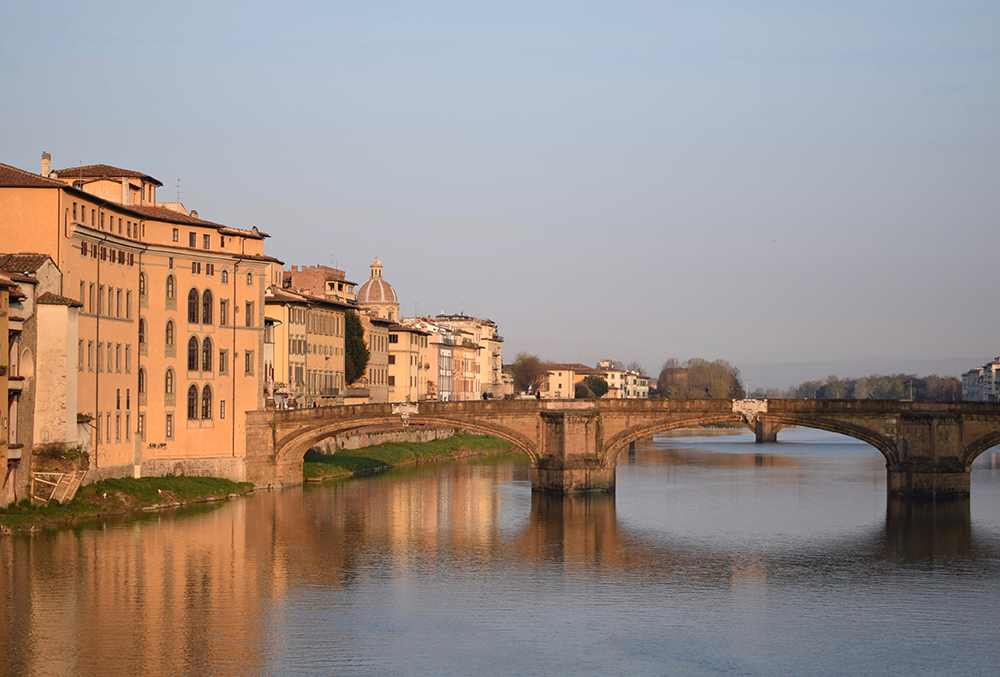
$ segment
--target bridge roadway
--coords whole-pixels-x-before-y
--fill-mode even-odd
[[[329,436],[361,427],[397,423],[458,428],[506,439],[530,457],[532,490],[554,493],[614,491],[616,459],[632,442],[673,429],[719,423],[738,423],[756,431],[758,441],[774,441],[778,430],[785,425],[815,428],[853,437],[873,445],[886,458],[888,493],[892,496],[969,496],[971,461],[1000,441],[1000,404],[975,402],[915,402],[888,400],[688,400],[654,399],[646,400],[514,400],[380,404],[247,412],[247,479],[261,486],[288,486],[302,484],[302,458],[309,448]]]

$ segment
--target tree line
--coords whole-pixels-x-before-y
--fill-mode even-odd
[[[897,400],[908,399],[919,400],[956,401],[962,398],[961,381],[955,377],[942,377],[935,374],[923,377],[912,374],[901,374],[885,375],[873,374],[868,376],[841,379],[835,375],[830,375],[824,380],[810,380],[783,390],[774,388],[768,389],[755,389],[750,396],[756,398],[857,399],[888,399]]]
[[[725,398],[730,399],[743,399],[745,393],[739,369],[725,360],[719,359],[709,361],[702,358],[692,358],[683,362],[673,357],[663,363],[657,381],[657,387],[650,390],[650,397],[661,397],[675,399]]]

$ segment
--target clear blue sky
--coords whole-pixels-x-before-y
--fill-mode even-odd
[[[498,321],[510,354],[522,349],[559,361],[638,360],[655,372],[666,357],[723,357],[744,368],[773,361],[815,362],[870,356],[908,360],[1000,355],[1000,313],[995,309],[1000,271],[1000,4],[993,2],[350,2],[67,3],[36,1],[0,5],[0,161],[37,171],[41,151],[51,151],[55,168],[101,162],[148,172],[165,183],[159,197],[172,199],[180,176],[182,201],[204,218],[272,233],[268,251],[291,264],[337,263],[361,283],[376,252],[407,313],[465,312]],[[758,385],[787,385],[776,375],[757,377]]]

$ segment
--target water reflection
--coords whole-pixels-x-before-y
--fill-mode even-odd
[[[968,499],[935,504],[885,498],[882,460],[863,447],[785,448],[772,453],[735,440],[642,443],[619,469],[618,494],[554,497],[531,493],[522,459],[490,459],[400,470],[380,476],[275,492],[175,516],[0,539],[0,601],[7,613],[0,627],[0,675],[193,674],[466,674],[505,664],[513,674],[580,672],[569,656],[600,645],[612,664],[593,656],[594,670],[644,671],[651,642],[684,644],[652,663],[695,675],[690,663],[672,664],[694,650],[696,665],[712,666],[725,646],[727,665],[757,664],[759,675],[783,672],[762,655],[786,656],[803,648],[771,645],[779,637],[798,638],[813,618],[816,637],[828,643],[841,631],[847,646],[857,625],[900,622],[897,612],[944,624],[955,610],[940,602],[958,590],[969,609],[1000,622],[992,605],[1000,572],[1000,529],[995,510],[976,512]],[[979,474],[973,495],[994,503],[1000,496],[997,477]],[[562,628],[568,654],[550,657],[552,628]],[[458,641],[465,648],[464,663],[442,662]],[[839,631],[830,630],[831,618],[853,618]],[[729,633],[710,642],[715,627]],[[630,637],[609,647],[607,637]]]

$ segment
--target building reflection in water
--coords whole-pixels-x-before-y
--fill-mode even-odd
[[[418,467],[369,478],[276,492],[168,517],[0,539],[0,602],[8,613],[0,627],[0,646],[9,675],[186,674],[259,674],[276,670],[272,659],[294,646],[295,618],[308,617],[313,598],[370,585],[409,594],[412,582],[438,573],[528,571],[569,585],[575,577],[585,576],[651,594],[711,589],[729,591],[733,606],[756,612],[767,607],[769,585],[818,585],[831,568],[846,570],[888,560],[907,564],[998,554],[995,542],[974,538],[969,501],[921,503],[897,499],[887,500],[884,520],[832,536],[798,538],[747,544],[739,534],[707,537],[672,520],[686,506],[668,500],[649,504],[658,521],[620,521],[616,496],[598,494],[558,497],[530,493],[523,460],[491,459],[474,462]],[[786,483],[795,501],[804,468],[793,457],[764,453],[751,446],[746,450],[708,454],[688,449],[640,449],[634,472],[644,463],[661,470],[651,495],[678,490],[678,475],[685,466],[731,470],[734,483],[765,468],[777,469],[772,490]],[[351,656],[350,638],[329,634],[330,651]],[[852,481],[865,487],[865,471]],[[693,490],[714,491],[708,483]]]

